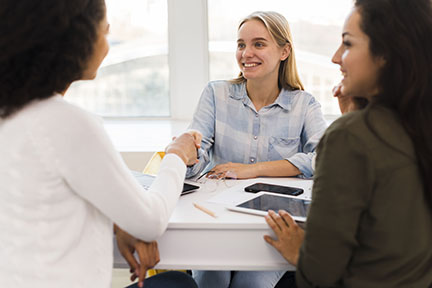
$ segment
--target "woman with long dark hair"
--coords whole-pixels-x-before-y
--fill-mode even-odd
[[[291,263],[297,266],[296,279],[298,287],[431,287],[432,283],[432,55],[432,2],[428,0],[356,0],[354,9],[345,22],[342,37],[342,43],[332,60],[340,66],[343,77],[339,97],[342,110],[348,107],[360,107],[365,105],[345,105],[351,103],[367,103],[366,107],[347,113],[329,127],[318,146],[312,203],[306,225],[306,233],[295,223],[286,211],[270,212],[266,219],[270,226],[275,232],[277,239],[266,236],[265,240],[272,245]]]
[[[89,80],[95,77],[99,66],[108,52],[107,34],[109,30],[104,0],[48,0],[44,1],[2,0],[0,4],[0,252],[0,287],[110,287],[113,258],[112,236],[114,223],[120,249],[130,265],[134,278],[138,278],[141,287],[146,268],[154,266],[160,260],[155,240],[163,233],[181,192],[187,164],[195,164],[200,136],[195,133],[184,133],[168,146],[159,174],[149,191],[145,191],[134,178],[111,143],[99,119],[87,112],[66,102],[63,98],[70,84],[77,80]],[[165,286],[197,287],[192,278],[183,273],[173,273],[146,281],[146,287]],[[136,249],[141,261],[136,261],[133,254]]]

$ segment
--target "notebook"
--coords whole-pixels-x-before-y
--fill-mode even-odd
[[[146,190],[148,190],[155,178],[155,176],[148,174],[144,174],[140,172],[131,170],[132,175],[133,175],[144,188]],[[194,192],[200,188],[199,186],[194,185],[186,183],[184,183],[182,192],[181,194],[182,196],[190,193]]]

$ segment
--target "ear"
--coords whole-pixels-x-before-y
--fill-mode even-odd
[[[291,46],[288,42],[282,49],[282,53],[280,59],[282,61],[286,60],[289,56],[291,52]]]

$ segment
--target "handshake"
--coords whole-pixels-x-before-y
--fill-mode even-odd
[[[190,130],[177,137],[173,137],[172,142],[166,147],[165,152],[167,154],[173,153],[179,156],[184,162],[188,166],[196,164],[198,161],[197,157],[198,157],[197,149],[201,147],[202,134],[198,131],[194,130]]]

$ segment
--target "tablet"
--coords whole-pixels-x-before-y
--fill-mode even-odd
[[[285,210],[292,216],[294,220],[301,222],[305,222],[307,216],[311,201],[310,200],[300,199],[296,197],[285,195],[279,195],[266,192],[259,192],[258,194],[249,200],[240,203],[234,206],[227,207],[227,209],[234,211],[258,215],[264,216],[268,214],[268,210],[272,210],[276,212],[280,210]]]

